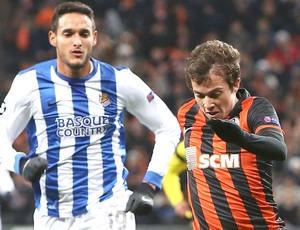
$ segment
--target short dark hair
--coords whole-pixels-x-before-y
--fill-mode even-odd
[[[87,5],[81,2],[77,1],[68,1],[70,2],[65,2],[58,5],[56,8],[52,19],[51,30],[52,31],[56,33],[57,31],[59,18],[65,14],[72,13],[79,13],[85,15],[91,19],[93,23],[94,30],[96,29],[95,26],[94,13],[92,9]]]
[[[212,72],[224,77],[224,79],[228,84],[230,88],[233,88],[234,84],[241,74],[240,65],[240,54],[238,50],[234,48],[230,45],[224,42],[217,40],[211,40],[203,43],[195,47],[195,48],[191,53],[191,55],[188,59],[187,66],[185,70],[185,77],[188,88],[192,89],[191,81],[200,84],[204,82],[209,78],[209,74]]]

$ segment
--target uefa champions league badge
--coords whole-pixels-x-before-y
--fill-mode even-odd
[[[109,100],[109,95],[107,93],[103,92],[102,95],[99,95],[99,99],[101,104],[105,107],[109,106],[111,103],[110,98]]]
[[[0,109],[0,115],[2,115],[6,110],[6,106],[5,102],[2,102]]]
[[[154,99],[154,93],[152,91],[147,95],[147,99],[149,103],[150,102]]]
[[[263,120],[264,120],[264,123],[271,123],[279,125],[279,122],[276,116],[272,115],[268,116],[265,116]]]

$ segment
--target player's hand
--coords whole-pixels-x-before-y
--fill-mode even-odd
[[[20,164],[20,174],[26,178],[28,180],[32,182],[35,182],[39,180],[41,176],[47,168],[48,166],[48,161],[45,159],[38,156],[37,157],[29,158],[22,158]]]
[[[153,207],[153,203],[154,189],[147,183],[142,182],[138,187],[137,187],[135,191],[131,194],[127,203],[125,212],[131,211],[135,214],[140,215],[147,215],[151,213]]]
[[[231,142],[237,144],[242,145],[247,141],[250,136],[250,134],[242,129],[234,122],[230,120],[225,120],[212,118],[207,121],[207,124],[211,126],[212,130],[224,141],[227,142]]]
[[[190,219],[192,219],[192,213],[190,207],[190,206],[186,200],[181,200],[183,201],[178,202],[176,206],[174,208],[175,214],[180,217]]]

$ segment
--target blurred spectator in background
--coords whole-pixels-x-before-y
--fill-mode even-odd
[[[279,82],[286,91],[290,80],[290,76],[289,72],[293,64],[299,60],[300,60],[300,46],[293,41],[289,32],[285,30],[280,30],[275,33],[274,38],[274,45],[269,51],[266,58],[269,63],[270,68],[273,72],[279,78]]]

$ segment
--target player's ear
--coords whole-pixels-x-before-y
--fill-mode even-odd
[[[49,31],[48,35],[49,41],[52,46],[56,47],[56,35],[53,31]]]
[[[241,78],[238,78],[235,82],[233,86],[233,91],[235,94],[238,90],[240,86]]]
[[[98,37],[97,39],[98,33],[97,31],[94,31],[93,36],[93,45],[94,47],[97,43]]]

